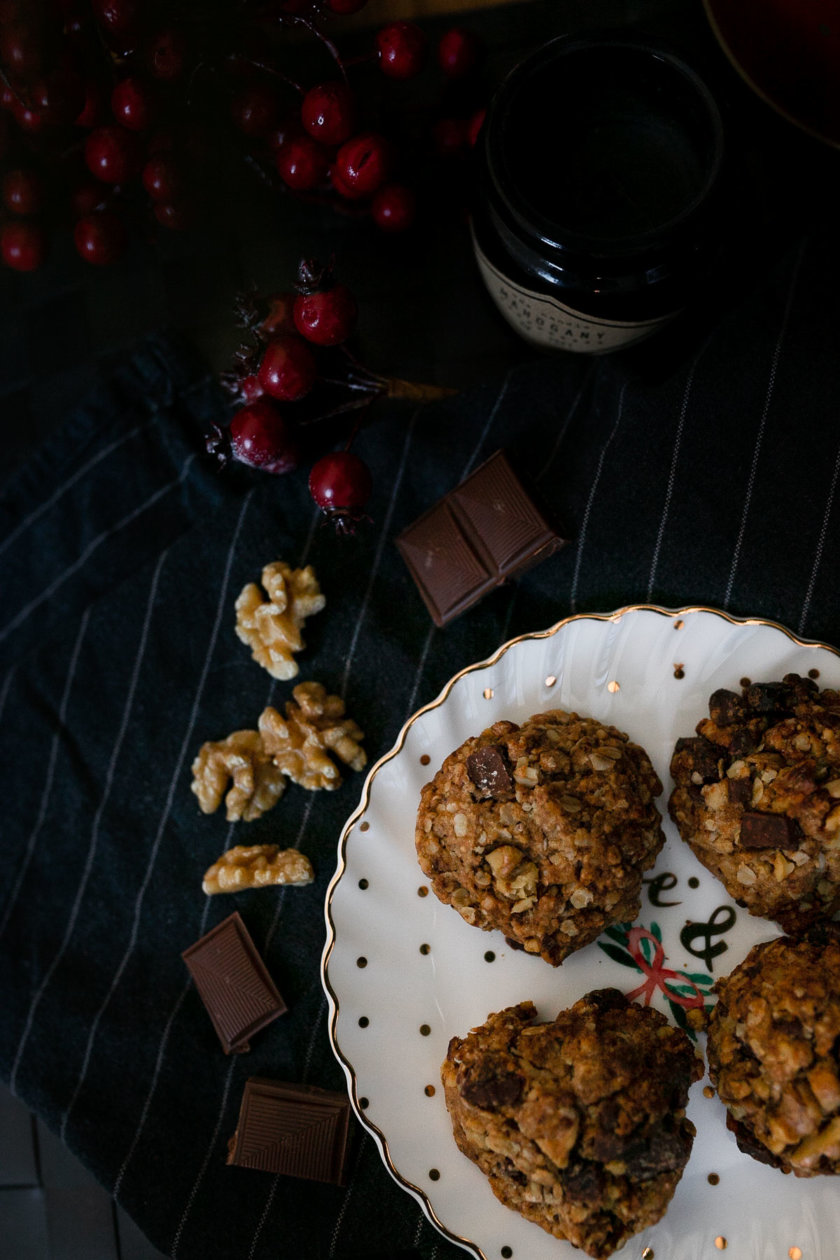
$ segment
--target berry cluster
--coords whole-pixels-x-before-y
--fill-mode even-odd
[[[363,35],[347,32],[353,55],[339,53],[330,23],[363,8],[365,0],[234,0],[213,7],[194,0],[0,0],[0,160],[3,164],[0,259],[21,272],[38,268],[46,255],[50,234],[70,221],[77,253],[93,265],[111,264],[122,256],[133,233],[187,227],[205,200],[205,180],[222,178],[218,165],[226,158],[249,164],[279,189],[369,219],[386,232],[401,232],[413,223],[426,183],[452,185],[451,159],[467,153],[481,120],[480,45],[467,29],[452,27],[433,48],[418,25],[397,20]],[[303,64],[311,81],[300,82]],[[424,83],[419,99],[412,83]]]
[[[374,400],[383,396],[421,401],[442,397],[451,391],[377,375],[361,364],[348,345],[357,325],[357,303],[349,288],[336,278],[333,261],[326,265],[302,259],[293,290],[264,297],[254,292],[238,297],[236,309],[238,321],[249,335],[235,353],[233,367],[220,378],[237,406],[226,429],[214,424],[205,443],[222,468],[233,460],[270,474],[287,474],[306,460],[314,461],[308,478],[311,497],[341,533],[351,532],[362,516],[373,485],[368,467],[350,448],[364,413]],[[341,438],[343,449],[320,453]]]

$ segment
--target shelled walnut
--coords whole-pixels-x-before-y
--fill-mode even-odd
[[[300,669],[293,656],[305,646],[301,631],[304,620],[325,607],[325,598],[321,592],[312,566],[294,569],[282,560],[264,566],[261,577],[262,587],[255,583],[246,584],[236,601],[236,633],[251,649],[253,658],[277,680],[287,680],[297,675]]]
[[[228,850],[205,871],[202,888],[208,895],[273,885],[306,885],[313,881],[314,873],[311,863],[305,855],[293,848],[283,849],[274,844],[238,845]]]
[[[225,799],[227,821],[253,820],[272,807],[282,795],[287,784],[284,775],[265,750],[258,731],[240,730],[220,741],[208,741],[202,745],[192,765],[193,782],[191,788],[198,798],[202,813],[213,813]]]
[[[297,684],[293,691],[293,699],[285,705],[285,718],[273,707],[267,707],[260,716],[259,729],[265,750],[272,756],[275,763],[294,782],[310,790],[338,788],[342,781],[341,774],[330,753],[354,770],[361,770],[366,764],[366,755],[359,742],[365,735],[353,720],[345,717],[345,705],[338,695],[328,695],[322,684],[315,682]]]

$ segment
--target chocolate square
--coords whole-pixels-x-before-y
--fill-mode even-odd
[[[349,1130],[350,1110],[348,1096],[313,1086],[272,1081],[264,1078],[250,1078],[245,1084],[237,1128],[229,1143],[227,1163],[268,1172],[340,1185],[344,1183],[344,1172]]]
[[[442,627],[491,590],[559,549],[565,543],[534,503],[503,451],[497,451],[467,478],[422,515],[396,538],[397,546],[435,623]]]
[[[249,1050],[252,1036],[287,1010],[286,1004],[274,984],[238,912],[234,912],[184,952],[182,956],[193,977],[198,991],[226,1053],[241,1053]]]

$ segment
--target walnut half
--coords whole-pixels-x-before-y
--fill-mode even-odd
[[[244,587],[236,601],[236,633],[251,649],[253,658],[277,680],[287,680],[297,675],[300,669],[293,655],[305,646],[301,629],[306,618],[322,609],[326,603],[311,565],[293,570],[285,561],[278,561],[264,566],[261,577],[262,587],[253,582]]]
[[[361,770],[366,764],[366,755],[359,742],[363,737],[363,732],[353,720],[345,717],[345,706],[340,696],[328,694],[322,684],[314,681],[297,684],[293,691],[293,699],[285,705],[285,718],[273,707],[267,707],[260,716],[259,729],[264,747],[281,771],[296,783],[310,790],[338,788],[342,781],[340,771],[330,753],[354,770]]]
[[[225,852],[205,873],[202,885],[203,891],[208,895],[273,885],[303,885],[311,883],[315,877],[309,858],[294,848],[280,850],[279,845],[266,844],[261,845],[238,845]]]
[[[253,820],[272,807],[282,795],[286,786],[284,775],[265,750],[258,732],[249,730],[234,731],[225,740],[204,742],[192,765],[193,782],[190,789],[196,794],[202,813],[213,813],[225,800],[227,821]]]

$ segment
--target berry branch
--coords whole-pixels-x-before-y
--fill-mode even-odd
[[[450,389],[377,374],[362,364],[347,344],[356,329],[358,307],[352,292],[336,277],[334,259],[323,265],[315,259],[302,259],[294,290],[264,296],[254,291],[238,295],[234,303],[235,320],[251,340],[242,342],[234,353],[231,368],[220,376],[221,382],[238,406],[226,429],[214,424],[206,439],[206,449],[223,469],[233,460],[278,476],[296,469],[306,454],[319,456],[309,475],[309,488],[313,499],[340,533],[350,533],[365,516],[363,511],[372,490],[371,474],[362,460],[350,449],[365,413],[378,398],[404,399],[419,403],[441,399],[455,392]],[[353,423],[342,450],[321,454],[322,446],[336,443],[334,420],[352,415]]]

